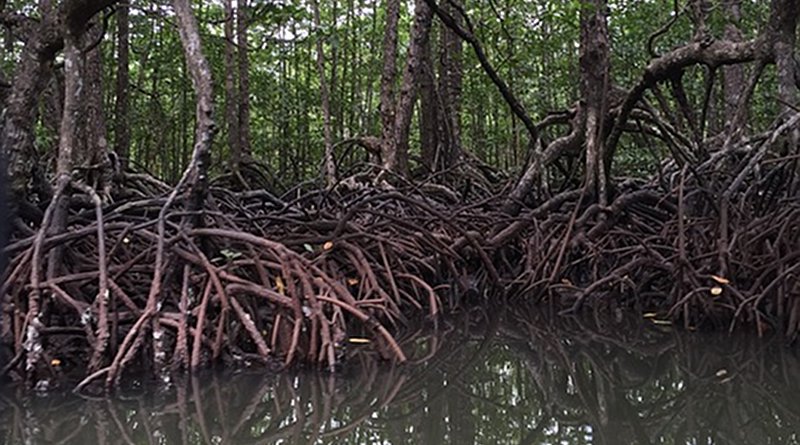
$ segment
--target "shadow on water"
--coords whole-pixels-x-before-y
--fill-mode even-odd
[[[479,314],[454,320],[435,331],[429,329],[408,333],[402,346],[414,356],[411,364],[395,369],[364,354],[354,353],[345,372],[334,376],[313,372],[216,374],[176,383],[170,390],[127,390],[109,399],[83,399],[69,393],[26,395],[14,388],[5,388],[0,399],[0,443],[196,444],[203,443],[246,444],[369,444],[373,443],[414,444],[795,444],[800,426],[800,363],[796,352],[777,341],[759,341],[752,338],[673,332],[670,327],[625,320],[607,325],[599,320],[554,320],[536,312],[519,312],[491,319]]]

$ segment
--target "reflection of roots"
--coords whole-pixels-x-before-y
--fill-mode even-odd
[[[320,439],[330,443],[368,422],[373,413],[391,403],[406,379],[398,369],[386,370],[373,360],[370,366],[359,370],[358,380],[353,382],[338,380],[334,375],[302,374],[302,385],[297,386],[297,376],[291,374],[269,375],[261,373],[230,378],[179,379],[172,390],[161,396],[164,401],[155,408],[148,396],[126,396],[124,401],[113,402],[109,399],[93,402],[77,398],[54,403],[50,410],[38,404],[36,409],[9,399],[1,400],[3,425],[0,437],[7,443],[37,442],[49,437],[68,438],[64,442],[108,444],[115,443],[145,443],[159,436],[168,443],[182,443],[197,434],[206,443],[232,443],[241,444],[274,443],[282,439],[295,443],[317,443]]]
[[[400,413],[408,419],[425,415],[425,404],[445,394],[424,392],[433,380],[438,386],[446,371],[452,379],[479,361],[486,348],[474,352],[461,332],[446,327],[435,332],[420,330],[406,334],[401,341],[402,348],[412,353],[410,366],[388,366],[371,358],[363,349],[350,350],[350,364],[343,374],[334,374],[302,371],[276,374],[261,370],[236,374],[188,376],[175,379],[169,389],[159,389],[158,405],[154,407],[150,391],[143,395],[131,395],[130,385],[122,384],[117,402],[110,399],[87,400],[74,396],[45,398],[49,405],[38,404],[35,408],[25,402],[24,388],[19,388],[19,400],[7,393],[0,396],[0,441],[11,443],[37,442],[49,437],[67,438],[66,442],[119,443],[143,443],[159,436],[169,443],[193,442],[192,437],[199,437],[203,443],[234,443],[239,444],[274,443],[283,440],[293,443],[342,443],[345,439],[376,429],[385,431],[385,418],[376,414]]]

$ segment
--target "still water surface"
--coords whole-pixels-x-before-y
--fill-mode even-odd
[[[143,385],[109,398],[85,399],[67,392],[27,395],[15,388],[4,388],[0,400],[0,443],[19,444],[465,444],[797,444],[800,431],[800,361],[796,350],[778,341],[759,341],[750,337],[675,332],[671,327],[637,322],[554,321],[534,313],[518,313],[492,319],[479,315],[406,334],[403,345],[413,362],[398,369],[378,362],[354,347],[346,370],[334,376],[311,372],[272,374],[255,370],[211,375],[178,383],[166,390]]]

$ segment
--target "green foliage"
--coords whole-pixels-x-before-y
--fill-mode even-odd
[[[323,147],[318,73],[315,64],[317,38],[323,38],[327,79],[330,84],[334,141],[340,141],[354,136],[379,134],[378,103],[385,2],[378,0],[340,0],[320,2],[323,27],[313,28],[310,2],[303,0],[251,1],[249,35],[251,127],[253,154],[262,161],[286,184],[318,176]],[[567,109],[578,99],[578,53],[580,0],[471,0],[465,3],[477,35],[496,68],[536,121],[550,112]],[[191,151],[194,134],[194,98],[181,54],[180,44],[169,8],[159,2],[131,8],[131,122],[133,162],[170,182],[176,180]],[[468,44],[462,53],[464,74],[461,117],[463,146],[487,162],[501,168],[518,169],[526,160],[527,135],[478,63]],[[653,33],[669,22],[674,13],[672,0],[610,0],[608,9],[612,54],[612,77],[614,85],[627,89],[637,82],[650,59],[647,43]],[[207,56],[213,68],[219,133],[215,142],[213,170],[223,172],[229,151],[223,114],[224,48],[223,25],[225,18],[221,2],[196,2],[196,10],[200,22]],[[657,166],[651,151],[635,148],[644,142],[624,137],[619,162],[620,173],[641,174]],[[683,11],[673,25],[653,42],[653,50],[659,55],[692,39],[692,22]],[[753,122],[760,127],[766,127],[774,110],[774,74],[769,68],[753,103]],[[746,39],[755,36],[769,12],[767,2],[743,2],[741,27]],[[707,71],[694,68],[685,78],[687,93],[694,105],[701,106]],[[113,26],[104,42],[107,91],[112,92],[116,70]],[[401,9],[399,73],[408,43],[412,4],[404,2]],[[728,20],[716,4],[709,22],[710,33],[720,37]],[[436,28],[432,34],[436,62],[440,31]],[[566,129],[562,127],[547,133],[548,140],[561,135]],[[719,126],[722,116],[717,112],[708,127]],[[352,163],[366,158],[358,152],[347,159]],[[10,56],[3,57],[3,72],[8,73]],[[418,136],[412,135],[412,152],[418,151]],[[114,94],[107,94],[108,110],[113,109]],[[717,73],[716,88],[721,84],[721,73]],[[664,153],[664,147],[655,147],[655,153]],[[109,129],[113,128],[113,116],[109,117]]]

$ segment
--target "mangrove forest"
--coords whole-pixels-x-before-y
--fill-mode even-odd
[[[592,403],[560,393],[565,374],[551,370],[581,342],[600,346],[583,360],[598,371],[570,377],[571,386],[594,384],[599,375],[628,382],[638,377],[602,360],[603,351],[620,349],[606,324],[636,321],[693,335],[734,332],[752,338],[775,336],[792,345],[800,330],[800,58],[797,35],[800,0],[0,0],[0,145],[4,178],[0,237],[9,234],[3,255],[0,378],[36,392],[59,386],[88,396],[118,390],[146,375],[166,385],[212,368],[294,373],[315,368],[310,396],[334,401],[337,393],[324,379],[363,369],[363,416],[399,400],[414,405],[415,377],[384,376],[380,363],[419,364],[419,346],[409,332],[448,329],[473,310],[488,313],[473,331],[460,329],[432,347],[429,357],[472,354],[475,336],[487,329],[503,338],[502,344],[539,365],[537,394],[564,416],[579,402],[603,419],[606,405],[641,410],[626,392],[600,391]],[[267,409],[236,389],[242,422],[224,427],[233,438],[250,425],[246,414]],[[288,412],[309,444],[320,438],[306,420]],[[187,410],[185,387],[178,385],[175,417]],[[292,398],[292,383],[281,383],[273,399]],[[108,422],[117,410],[99,405],[91,411]],[[631,327],[623,337],[643,342],[649,335]],[[511,324],[497,324],[493,314],[510,312]],[[613,443],[614,427],[593,430]],[[759,357],[729,348],[723,357]],[[364,422],[358,411],[348,417],[356,427]],[[640,372],[666,372],[649,362]],[[647,347],[642,357],[667,357]],[[657,336],[656,344],[684,344]],[[213,386],[197,393],[212,398]],[[447,386],[447,378],[426,383]]]

